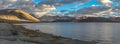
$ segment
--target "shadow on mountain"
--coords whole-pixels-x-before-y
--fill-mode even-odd
[[[0,22],[39,22],[40,20],[34,17],[28,13],[22,10],[18,9],[2,9],[4,10],[0,10]]]

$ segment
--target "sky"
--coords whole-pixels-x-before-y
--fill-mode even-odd
[[[78,6],[81,6],[81,8],[88,7],[93,5],[97,6],[101,6],[101,3],[96,1],[97,0],[91,0],[89,1],[84,3]],[[62,9],[60,8],[64,9],[67,9],[71,7],[75,6],[75,4],[66,4],[58,8]],[[42,0],[32,0],[36,3],[38,3],[44,1]],[[115,5],[116,5],[115,1],[114,4]],[[115,0],[110,0],[113,1]],[[77,4],[79,4],[78,2]]]
[[[0,0],[0,9],[3,8],[12,8],[10,7],[15,8],[19,8],[25,10],[26,10],[31,13],[31,12],[37,14],[35,13],[40,14],[42,13],[38,12],[35,11],[44,11],[44,14],[48,13],[52,13],[67,14],[74,13],[75,15],[75,11],[82,12],[87,12],[85,13],[90,12],[89,10],[95,11],[90,13],[94,13],[96,11],[100,12],[98,11],[102,12],[103,11],[108,11],[108,10],[110,8],[116,8],[117,6],[117,9],[120,9],[120,0]],[[45,12],[46,8],[44,7],[48,7],[47,10],[49,11]],[[108,9],[105,9],[107,8],[108,8]],[[53,9],[50,9],[51,8]],[[103,10],[104,9],[106,10]]]
[[[42,2],[42,0],[31,0],[36,3]]]
[[[100,6],[101,4],[98,2],[94,0],[91,0],[91,1],[83,3],[84,4],[78,5],[76,5],[81,3],[77,2],[79,3],[66,4],[61,6],[57,8],[58,10],[56,11],[65,10],[72,10],[69,8],[73,8],[76,6],[81,6],[78,8],[76,7],[78,9],[85,8],[83,7],[88,7],[93,5],[98,6],[96,5]],[[42,0],[32,0],[36,3],[42,2]]]
[[[80,9],[87,8],[87,7],[91,7],[91,6],[101,6],[102,7],[102,6],[109,6],[109,2],[114,4],[112,4],[112,7],[114,7],[117,6],[118,4],[117,2],[114,2],[115,0],[108,0],[108,1],[106,1],[107,2],[107,4],[104,3],[105,2],[105,0],[103,0],[103,3],[100,2],[96,0],[91,0],[81,3],[80,2],[68,3],[68,4],[65,4],[56,8],[56,10],[55,11],[59,12],[63,10],[66,10],[67,12],[61,12],[65,14],[68,13],[69,11],[74,11],[74,10],[72,10],[71,8],[74,8],[75,10],[80,10]],[[43,0],[33,0],[35,3],[39,3],[42,2]],[[110,1],[111,1],[111,2]]]

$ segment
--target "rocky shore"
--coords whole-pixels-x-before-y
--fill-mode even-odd
[[[0,44],[94,44],[97,42],[93,41],[82,41],[69,38],[62,37],[58,36],[55,36],[53,35],[40,32],[38,32],[24,28],[25,27],[10,24],[6,23],[0,23]]]

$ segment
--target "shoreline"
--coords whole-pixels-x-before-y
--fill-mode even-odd
[[[6,23],[0,23],[0,31],[3,31],[1,32],[0,33],[1,33],[0,36],[0,41],[10,42],[12,44],[20,43],[21,44],[25,44],[23,43],[28,44],[95,44],[98,42],[94,41],[83,41],[69,38],[67,38],[59,36],[53,36],[55,35],[45,33],[33,31],[34,30],[27,29],[22,26],[15,25]],[[3,43],[6,44],[8,43]]]

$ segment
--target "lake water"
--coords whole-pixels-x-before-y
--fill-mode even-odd
[[[120,44],[120,23],[82,23],[68,22],[64,22],[60,23],[31,23],[17,24],[15,25],[22,25],[27,28],[36,30],[40,30],[42,32],[52,34],[59,36],[67,37],[70,38],[82,40],[87,41],[99,41],[100,43],[98,44]]]

